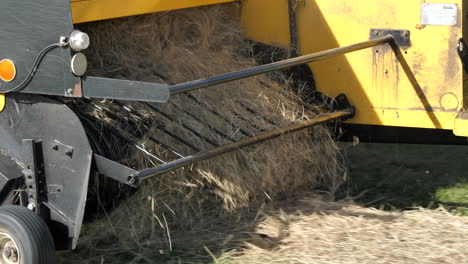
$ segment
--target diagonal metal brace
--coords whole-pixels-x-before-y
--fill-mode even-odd
[[[164,84],[113,79],[94,77],[86,77],[82,79],[83,89],[82,94],[77,94],[80,96],[95,98],[105,98],[121,100],[125,100],[149,102],[167,102],[172,95],[188,92],[217,85],[258,75],[288,68],[331,58],[345,54],[369,48],[380,45],[395,43],[394,35],[389,34],[384,36],[375,38],[370,40],[346,46],[297,57],[277,62],[263,65],[243,70],[188,82],[169,86]]]
[[[296,124],[283,128],[267,132],[232,143],[221,146],[210,150],[204,151],[158,166],[158,167],[146,169],[138,172],[137,181],[146,180],[163,173],[201,161],[209,159],[214,157],[220,155],[234,151],[247,146],[292,133],[323,123],[334,120],[348,118],[354,115],[354,108],[350,108],[328,113],[322,114],[311,120]]]

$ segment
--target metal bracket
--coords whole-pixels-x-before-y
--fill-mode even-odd
[[[407,47],[411,46],[410,35],[411,35],[409,30],[398,30],[378,29],[371,29],[370,34],[370,40],[380,38],[387,35],[392,35],[394,39],[395,42],[398,46]]]
[[[47,189],[43,154],[42,141],[38,141],[30,139],[23,140],[25,154],[29,153],[29,155],[25,155],[28,159],[24,171],[26,187],[29,195],[28,200],[28,208],[35,211],[43,217],[48,217],[49,213],[48,208],[42,203],[47,202]]]
[[[122,183],[132,186],[136,186],[138,183],[136,177],[138,175],[138,171],[132,169],[123,165],[103,157],[97,154],[94,154],[94,160],[96,165],[99,172],[100,173],[106,176],[114,179]]]
[[[82,96],[86,97],[110,99],[136,101],[164,103],[168,101],[170,96],[168,86],[164,84],[156,83],[132,81],[88,76],[82,79]]]
[[[468,51],[467,49],[468,47],[464,39],[462,38],[460,38],[458,42],[457,48],[457,52],[461,61],[463,68],[466,73],[468,73]]]

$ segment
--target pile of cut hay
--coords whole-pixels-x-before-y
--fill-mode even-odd
[[[293,197],[302,192],[319,188],[334,191],[340,183],[340,165],[338,161],[338,149],[326,127],[319,126],[314,128],[283,137],[156,177],[105,217],[85,229],[78,252],[83,256],[98,256],[92,259],[96,262],[116,256],[126,262],[126,257],[144,259],[151,256],[191,249],[197,251],[207,244],[212,250],[235,247],[242,241],[225,233],[245,225],[243,221],[252,221],[251,216],[268,203]],[[117,161],[139,169],[156,166],[162,163],[126,143],[137,144],[160,159],[167,161],[195,153],[198,149],[205,150],[266,131],[314,118],[312,106],[304,105],[295,89],[290,88],[291,80],[284,76],[264,75],[172,97],[168,104],[152,104],[103,100],[82,100],[68,103],[72,108],[79,112],[97,152]],[[255,66],[255,60],[241,54],[249,54],[249,46],[242,38],[237,4],[227,4],[133,17],[80,25],[80,29],[90,34],[93,46],[86,51],[90,66],[89,75],[172,84],[179,83]],[[172,135],[176,135],[187,142],[182,143]],[[99,203],[106,201],[102,196]],[[168,145],[169,149],[158,142]]]
[[[468,217],[450,215],[443,207],[436,210],[427,210],[420,207],[410,211],[396,212],[386,212],[370,208],[365,208],[349,203],[324,201],[316,198],[307,198],[287,208],[283,211],[272,212],[259,224],[244,250],[225,254],[222,258],[230,260],[226,263],[303,263],[341,264],[372,263],[419,263],[424,264],[453,263],[468,263]]]

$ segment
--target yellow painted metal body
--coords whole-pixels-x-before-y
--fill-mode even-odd
[[[74,23],[79,23],[114,18],[134,15],[157,12],[206,5],[214,4],[234,1],[232,0],[71,0],[72,10]]]
[[[386,45],[310,64],[315,77],[318,90],[331,97],[344,92],[357,109],[356,117],[347,122],[359,124],[446,129],[454,130],[457,135],[468,136],[468,122],[464,120],[465,115],[457,115],[468,103],[464,98],[468,95],[468,86],[464,90],[464,78],[468,77],[464,72],[456,51],[458,39],[468,35],[466,24],[463,14],[463,7],[468,5],[468,0],[426,0],[418,1],[385,0],[295,0],[296,6],[298,47],[302,54],[307,54],[364,41],[369,39],[371,29],[386,29],[409,30],[411,35],[411,46],[401,49],[410,70],[405,72],[391,49]],[[285,48],[290,45],[290,36],[288,0],[242,0],[242,18],[247,37],[257,41]],[[76,23],[190,7],[233,1],[226,0],[71,0],[74,22]],[[438,3],[457,4],[458,14],[456,24],[441,26],[421,25],[421,7],[422,3]]]
[[[390,0],[296,0],[298,46],[301,53],[307,54],[364,41],[370,39],[370,29],[386,29],[407,30],[411,31],[411,46],[401,50],[417,82],[412,83],[398,61],[393,51],[387,46],[382,46],[349,54],[332,59],[310,64],[316,80],[318,90],[332,97],[344,92],[357,109],[356,117],[348,121],[352,123],[376,125],[446,129],[454,130],[456,116],[464,105],[463,70],[457,51],[457,42],[463,35],[463,0],[413,1]],[[244,0],[243,5],[243,21],[247,36],[257,41],[282,47],[288,47],[290,39],[288,4],[288,0]],[[458,4],[458,14],[456,26],[421,26],[421,2]]]

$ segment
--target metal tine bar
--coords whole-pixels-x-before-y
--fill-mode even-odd
[[[301,105],[305,109],[315,114],[319,114],[323,113],[321,112],[317,109],[315,109],[310,105],[304,102],[300,102],[302,101],[296,98],[292,97],[290,98],[288,99],[290,99]]]
[[[137,142],[137,140],[133,139],[129,136],[123,135],[127,133],[124,132],[119,128],[117,126],[104,123],[100,123],[107,127],[113,129],[111,130],[116,130],[121,133],[112,133],[115,135],[119,137],[123,140],[128,144],[136,148],[141,151],[148,156],[159,162],[159,163],[166,164],[167,162],[163,160],[144,148],[144,147]],[[94,119],[95,121],[99,121],[98,119],[90,115],[86,114],[87,118],[90,119]],[[96,108],[99,111],[103,111],[102,109]]]
[[[292,100],[297,103],[301,105],[301,106],[315,114],[319,114],[324,113],[319,110],[320,109],[313,108],[313,106],[303,101],[292,94],[291,93],[284,90],[277,91],[278,94],[287,98],[288,99]],[[265,82],[261,80],[260,79],[260,83],[270,88],[270,86]]]
[[[230,111],[238,118],[245,122],[250,126],[259,131],[263,131],[265,130],[261,128],[256,125],[251,123],[252,122],[245,118],[241,115],[241,114],[233,110]],[[218,116],[228,123],[234,128],[239,130],[245,136],[251,136],[251,133],[250,133],[243,129],[242,128],[233,126],[231,122],[223,116],[220,114],[216,112],[211,110],[212,113]],[[187,96],[196,102],[201,104],[205,104],[204,103],[200,101],[195,97],[189,94],[186,94]],[[203,105],[206,106],[206,105],[207,104]]]
[[[283,92],[278,92],[282,95],[288,98],[289,99],[294,101],[302,106],[306,109],[310,111],[315,114],[321,114],[321,112],[316,109],[313,109],[311,106],[304,103],[300,100],[298,98],[294,98],[294,97]],[[257,111],[250,107],[245,104],[245,102],[239,101],[242,106],[249,112],[255,115],[258,115],[258,113]],[[263,119],[268,123],[275,126],[279,126],[274,121],[264,116],[259,115]]]
[[[215,127],[214,127],[210,124],[206,123],[198,117],[187,111],[183,109],[182,109],[175,104],[170,104],[173,106],[178,110],[188,115],[195,120],[208,127],[215,132],[215,133],[223,138],[232,142],[236,141],[235,139],[225,134],[219,130]]]
[[[217,116],[229,124],[230,124],[231,127],[237,130],[246,136],[250,136],[250,134],[246,131],[243,129],[239,127],[235,127],[232,122],[225,117],[219,113],[213,110],[205,103],[201,101],[197,98],[194,96],[190,94],[185,94],[186,96],[197,103],[197,104],[206,109],[213,114]]]
[[[267,132],[251,137],[207,151],[203,151],[187,157],[177,160],[168,163],[157,167],[141,170],[136,177],[141,180],[146,180],[161,174],[193,163],[199,161],[205,160],[223,154],[257,143],[302,130],[322,123],[340,118],[348,117],[353,115],[354,111],[353,109],[347,109],[329,113],[323,114],[311,120],[296,124],[286,127]]]
[[[176,122],[174,118],[170,115],[160,110],[154,106],[150,104],[145,104],[154,111],[160,114],[170,121],[174,123],[176,123],[180,125],[184,128],[189,131],[193,134],[200,138],[201,138],[211,145],[215,147],[219,147],[219,145],[213,141],[202,135],[196,131],[192,128],[182,123],[180,123]]]
[[[233,126],[232,122],[231,122],[226,118],[220,114],[212,110],[208,107],[201,101],[191,95],[187,95],[198,104],[230,124],[230,126],[239,131],[246,136],[250,136],[250,134],[243,129],[238,127]],[[197,121],[207,126],[211,129],[217,134],[223,138],[232,142],[237,140],[223,133],[214,127],[210,125],[205,123],[200,119],[192,114],[186,111],[179,108],[174,104],[171,104],[180,110],[193,118]],[[174,134],[173,134],[160,126],[155,126],[155,127],[168,135],[172,137],[196,151],[199,152],[202,150],[198,148]],[[176,151],[165,144],[161,143],[160,145],[165,148],[172,152],[178,156],[182,157],[184,156]],[[118,104],[125,109],[131,109],[121,104],[114,100],[114,103]],[[213,146],[213,141],[207,141]],[[140,118],[144,120],[144,118],[140,114]],[[156,141],[161,142],[153,138],[152,142],[156,140]],[[193,133],[196,131],[189,130]],[[170,83],[171,85],[175,85],[174,83]],[[158,112],[160,113],[164,115],[164,113]],[[215,146],[219,146],[217,143]],[[161,79],[165,78],[160,77]],[[203,139],[207,140],[206,138]]]
[[[304,107],[306,109],[310,111],[315,114],[321,114],[321,112],[317,109],[315,109],[310,105],[304,102],[292,95],[284,91],[279,91],[280,95],[284,96],[289,99],[292,100],[297,103]]]
[[[132,142],[131,144],[136,148],[138,149],[147,155],[151,157],[161,163],[166,164],[167,162],[159,158],[147,150],[142,146],[138,144]]]
[[[259,113],[255,110],[252,108],[248,106],[243,102],[242,101],[238,101],[245,110],[256,116],[258,116],[262,119],[266,121],[268,123],[274,126],[278,126],[278,124],[277,124],[273,121],[263,115],[259,115]]]
[[[197,152],[199,152],[202,150],[200,149],[189,142],[178,136],[172,133],[163,127],[159,125],[150,123],[144,116],[131,108],[123,105],[119,102],[117,101],[112,102],[126,110],[131,112],[131,113],[139,118],[148,125],[153,126],[157,129],[161,131],[171,137],[182,143],[191,149]]]
[[[252,123],[251,122],[251,121],[243,117],[242,114],[239,113],[233,110],[232,111],[232,112],[236,117],[245,122],[250,126],[257,130],[262,132],[266,130]],[[250,134],[247,136],[251,136]]]
[[[102,146],[104,143],[105,148],[109,150],[110,148],[111,150],[111,146],[108,140],[104,139],[100,139],[103,138],[100,134],[98,137],[98,133],[95,133],[91,130],[86,129],[86,133],[91,133],[95,134],[95,135],[94,139],[99,140],[99,144],[95,144],[94,148],[95,147],[98,148],[98,154],[102,155],[102,154],[106,153],[103,150]],[[96,127],[96,125],[95,119],[93,120],[90,119],[89,116],[85,116],[85,115],[78,111],[74,111],[79,118],[82,122],[85,127],[87,126],[92,127],[98,131],[100,130]]]
[[[253,76],[278,70],[285,69],[304,64],[322,60],[357,51],[388,43],[394,43],[394,39],[392,35],[388,35],[383,37],[374,39],[351,45],[332,49],[281,61],[255,67],[248,69],[207,78],[170,86],[169,89],[171,95],[187,92],[212,86]]]
[[[116,119],[130,123],[130,121],[128,120],[126,120],[120,116],[119,116],[112,111],[106,107],[101,105],[99,105],[93,102],[91,102],[91,105],[96,109],[99,111],[103,112],[110,116],[114,121]],[[135,122],[133,122],[129,125],[131,126],[135,125],[133,123]],[[121,131],[123,130],[119,128]]]
[[[185,157],[173,149],[168,146],[169,145],[164,144],[158,140],[153,137],[151,137],[147,138],[153,143],[159,145],[164,148],[168,150],[177,156],[181,158]],[[114,119],[115,118],[122,120],[122,118],[112,113],[112,111],[104,107],[100,106],[97,105],[93,103],[93,105],[99,109],[101,111],[106,111],[106,113],[111,115]],[[160,158],[161,162],[166,163],[166,162],[161,159]],[[141,150],[144,152],[145,152],[145,150]],[[118,127],[117,129],[119,129]],[[121,129],[120,130],[121,132]]]
[[[163,143],[157,139],[153,137],[149,137],[149,139],[162,147],[168,150],[177,156],[181,158],[184,158],[185,156],[181,154],[169,146]]]

